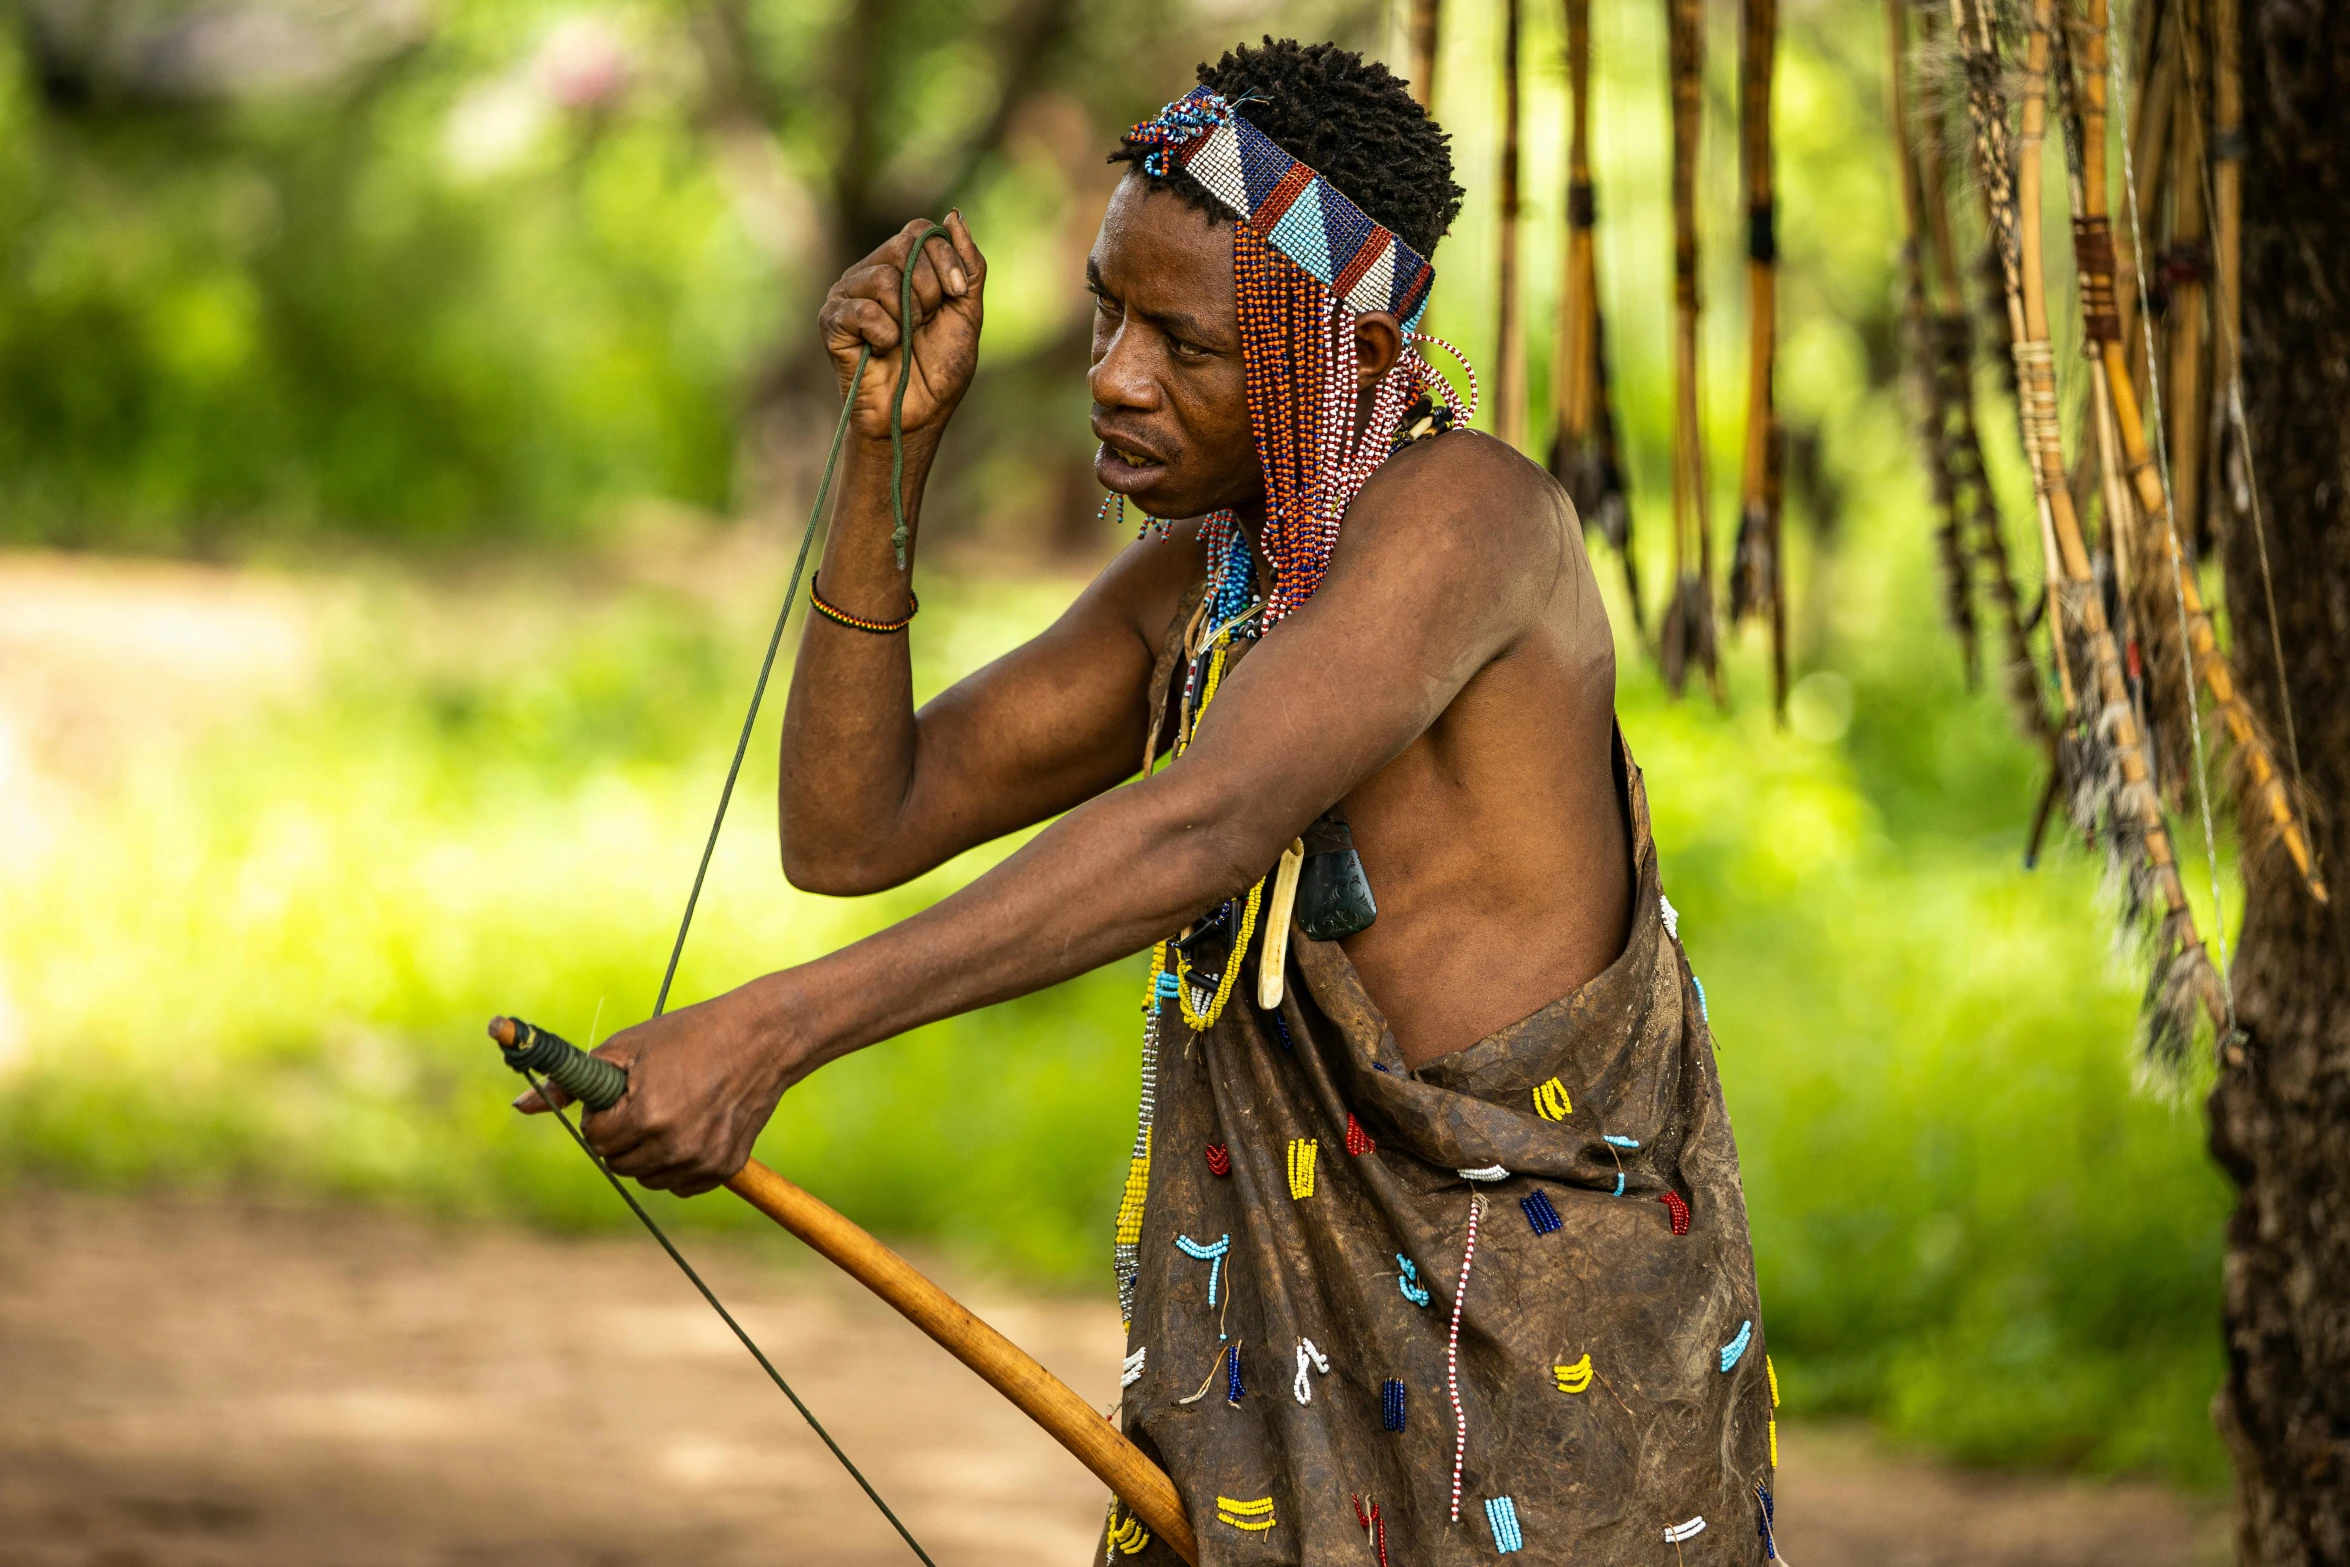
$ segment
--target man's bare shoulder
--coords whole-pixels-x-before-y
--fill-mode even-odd
[[[1371,479],[1350,511],[1348,531],[1460,562],[1489,582],[1532,588],[1553,582],[1582,549],[1570,501],[1549,474],[1507,443],[1478,431],[1455,431],[1413,442],[1393,455]],[[1542,592],[1528,593],[1529,610],[1548,595]]]
[[[1570,501],[1551,475],[1507,443],[1477,430],[1463,430],[1415,441],[1393,455],[1366,486],[1358,504],[1374,515],[1396,514],[1439,529],[1472,519],[1479,525],[1476,534],[1505,549],[1525,548],[1564,536],[1573,513]]]

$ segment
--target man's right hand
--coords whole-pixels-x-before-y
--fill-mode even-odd
[[[778,807],[783,869],[796,887],[833,896],[861,896],[899,885],[966,849],[1062,813],[1134,774],[1146,731],[1145,695],[1166,630],[1203,557],[1189,530],[1175,547],[1131,548],[1043,635],[973,673],[916,711],[908,635],[873,636],[808,616],[779,742]],[[894,620],[912,609],[911,582],[893,557],[888,415],[896,380],[900,281],[925,222],[914,222],[845,274],[824,303],[820,327],[845,389],[863,348],[875,350],[850,407],[857,435],[842,454],[838,497],[818,580],[829,603],[872,620]],[[910,566],[922,536],[922,500],[941,432],[970,381],[976,361],[986,265],[960,217],[949,214],[945,231],[912,260],[917,324],[904,416],[908,441],[903,475]]]
[[[958,211],[944,219],[950,239],[933,236],[912,265],[915,303],[914,364],[902,410],[902,427],[907,436],[941,431],[967,389],[975,368],[982,321],[986,264]],[[853,429],[863,439],[887,439],[899,371],[901,282],[914,241],[932,222],[926,218],[912,221],[894,237],[847,270],[830,289],[819,316],[820,332],[846,396],[862,349],[873,350],[860,385],[854,388]]]

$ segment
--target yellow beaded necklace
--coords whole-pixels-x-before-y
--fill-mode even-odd
[[[1189,958],[1171,941],[1163,941],[1155,947],[1146,1005],[1152,1004],[1161,992],[1160,975],[1174,976],[1173,991],[1186,1026],[1203,1034],[1220,1018],[1244,966],[1243,957],[1253,936],[1263,896],[1263,877],[1246,894],[1239,925],[1212,997],[1203,1009],[1194,1003]],[[1206,640],[1211,651],[1197,704],[1191,707],[1175,738],[1174,756],[1181,757],[1218,688],[1228,662],[1234,635],[1258,610],[1253,604],[1250,609],[1211,631]]]

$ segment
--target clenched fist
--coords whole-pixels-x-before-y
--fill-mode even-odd
[[[986,264],[958,211],[945,218],[946,237],[932,236],[911,263],[915,310],[914,365],[901,414],[905,434],[935,433],[944,426],[971,382],[982,323]],[[848,269],[831,288],[818,317],[821,335],[847,396],[861,349],[873,350],[860,384],[854,388],[852,427],[862,439],[886,439],[899,372],[901,285],[917,236],[933,225],[928,218],[911,221],[896,236]]]

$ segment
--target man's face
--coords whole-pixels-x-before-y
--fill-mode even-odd
[[[1139,174],[1128,174],[1114,192],[1088,263],[1088,281],[1096,300],[1089,381],[1092,429],[1102,443],[1094,464],[1098,481],[1154,517],[1181,518],[1261,502],[1264,481],[1250,425],[1233,268],[1233,229],[1169,192],[1153,192]]]

